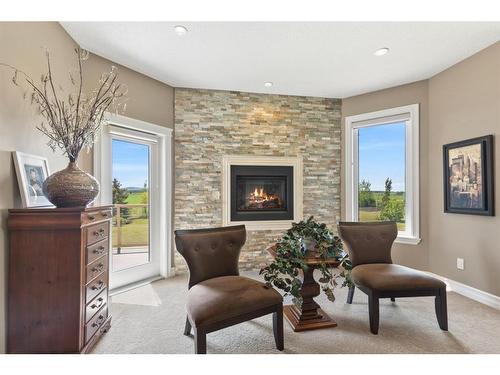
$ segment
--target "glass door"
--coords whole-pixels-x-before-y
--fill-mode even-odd
[[[157,207],[153,204],[158,198],[158,163],[157,136],[133,130],[110,126],[109,131],[110,149],[110,174],[108,182],[111,186],[111,201],[113,206],[112,250],[110,272],[110,287],[114,289],[160,275],[160,258],[158,240],[159,229]]]

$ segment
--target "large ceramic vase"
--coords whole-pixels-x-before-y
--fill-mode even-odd
[[[84,207],[93,202],[99,192],[99,183],[94,177],[80,169],[75,162],[70,162],[66,168],[53,174],[46,179],[43,184],[43,192],[47,199],[58,208],[69,207]]]

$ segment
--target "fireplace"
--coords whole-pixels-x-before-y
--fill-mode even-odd
[[[255,166],[231,165],[231,221],[240,221],[277,220],[289,220],[293,219],[293,167],[289,166]]]
[[[251,156],[224,156],[223,161],[223,225],[230,225],[245,224],[248,230],[281,229],[288,229],[293,221],[301,220],[302,214],[302,158],[297,157]]]

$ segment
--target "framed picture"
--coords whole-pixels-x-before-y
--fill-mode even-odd
[[[14,163],[16,171],[23,207],[35,207],[52,206],[52,205],[43,194],[42,187],[44,180],[50,175],[48,163],[47,159],[39,156],[27,154],[15,151],[13,154]]]
[[[448,213],[471,214],[479,215],[494,216],[493,155],[493,135],[485,136],[449,144],[443,146],[444,164],[444,211]]]

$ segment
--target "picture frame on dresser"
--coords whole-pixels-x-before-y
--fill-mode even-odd
[[[475,215],[494,216],[494,169],[493,164],[494,160],[493,139],[493,135],[488,135],[443,145],[444,209],[444,213],[470,214]]]
[[[25,152],[14,151],[12,154],[17,177],[18,184],[23,208],[40,207],[54,207],[43,194],[43,183],[48,176],[50,176],[49,164],[47,159],[41,156],[24,153]]]

